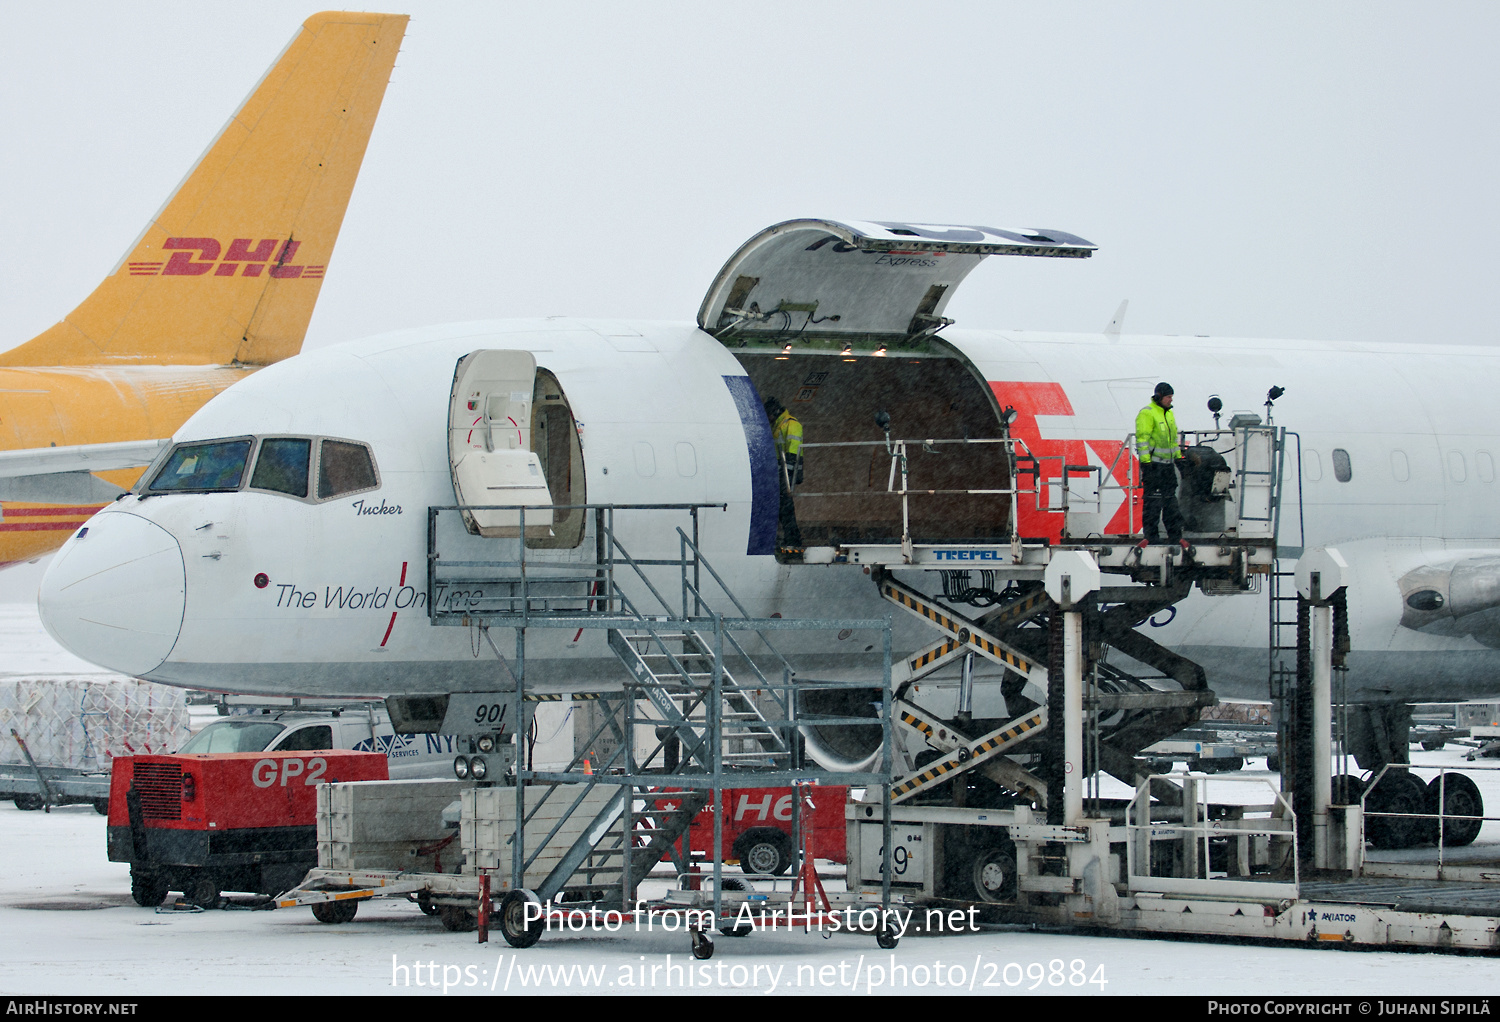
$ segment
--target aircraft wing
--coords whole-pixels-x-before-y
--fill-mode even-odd
[[[107,443],[0,451],[0,479],[74,472],[95,472],[148,466],[171,442],[170,438]]]

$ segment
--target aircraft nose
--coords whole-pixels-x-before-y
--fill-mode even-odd
[[[40,618],[48,631],[62,646],[83,659],[126,674],[141,676],[161,665],[173,648],[180,633],[185,605],[185,565],[179,544],[169,532],[152,522],[134,514],[107,511],[95,516],[57,552],[43,577],[39,597]]]

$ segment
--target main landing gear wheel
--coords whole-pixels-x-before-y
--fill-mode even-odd
[[[1428,812],[1437,814],[1440,791],[1443,802],[1442,840],[1446,847],[1457,847],[1470,844],[1477,838],[1484,821],[1480,819],[1457,819],[1453,817],[1482,817],[1484,813],[1482,796],[1476,784],[1464,774],[1446,773],[1427,784]]]
[[[131,871],[131,894],[134,901],[142,907],[155,907],[160,905],[169,891],[167,880],[148,874]]]
[[[356,899],[339,901],[320,902],[311,904],[312,914],[318,922],[328,924],[343,924],[352,921],[357,914],[359,903]]]
[[[1357,776],[1344,774],[1333,776],[1331,784],[1331,797],[1334,805],[1357,805],[1364,790],[1364,784]]]
[[[1365,803],[1367,812],[1401,814],[1397,815],[1367,817],[1366,836],[1376,848],[1397,849],[1411,847],[1433,837],[1432,820],[1419,816],[1428,812],[1426,784],[1408,770],[1388,771],[1368,794]]]
[[[534,893],[526,890],[508,892],[501,904],[499,912],[499,926],[503,937],[510,946],[519,949],[531,947],[539,941],[544,929],[544,922],[539,911],[540,901]],[[528,905],[538,906],[531,913],[534,918],[528,921],[526,909]]]
[[[691,935],[692,943],[691,952],[693,957],[698,960],[706,960],[712,958],[715,949],[712,941],[704,931],[694,930]]]

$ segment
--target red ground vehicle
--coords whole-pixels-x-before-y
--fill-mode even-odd
[[[723,822],[723,840],[730,859],[738,859],[744,873],[782,875],[796,858],[793,837],[793,790],[787,787],[724,789],[722,798],[726,809]],[[843,863],[847,861],[845,808],[849,789],[845,786],[818,786],[809,788],[814,805],[813,810],[803,809],[800,823],[807,832],[809,851],[812,857]],[[708,807],[693,820],[689,833],[691,849],[712,856],[714,816]]]
[[[296,885],[317,862],[316,785],[327,782],[388,779],[387,759],[380,752],[316,751],[121,756],[113,760],[107,832],[108,859],[131,863],[131,896],[142,906],[157,906],[171,890],[181,891],[192,903],[208,907],[217,904],[222,889],[275,895]]]

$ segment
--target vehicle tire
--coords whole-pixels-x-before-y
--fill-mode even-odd
[[[1407,770],[1392,770],[1387,772],[1376,787],[1369,792],[1366,801],[1366,811],[1376,813],[1424,814],[1428,812],[1426,784]],[[1379,816],[1366,819],[1366,836],[1374,847],[1388,849],[1408,848],[1434,838],[1431,820],[1425,818]]]
[[[186,900],[191,904],[204,909],[216,908],[220,899],[220,889],[218,883],[211,877],[204,875],[192,880],[186,885],[189,889],[184,892]]]
[[[44,805],[42,797],[38,795],[25,794],[14,796],[12,800],[16,808],[23,811],[34,811],[42,809]]]
[[[146,873],[138,873],[132,869],[131,874],[131,894],[134,901],[142,907],[155,907],[160,905],[169,891],[168,883],[165,879]]]
[[[477,915],[474,910],[463,906],[451,905],[439,905],[438,910],[438,916],[444,928],[451,932],[473,932],[477,927]]]
[[[100,799],[94,799],[92,802],[93,807],[97,814],[103,816],[107,816],[109,812],[109,800],[102,798]]]
[[[416,903],[423,914],[430,917],[437,915],[439,911],[439,907],[433,903],[429,894],[425,891],[418,894],[416,899]]]
[[[706,960],[712,958],[715,949],[712,941],[703,931],[693,931],[691,948],[693,958],[699,960]]]
[[[888,930],[882,930],[876,937],[877,946],[883,950],[890,951],[895,950],[899,942],[899,939],[896,934]]]
[[[337,925],[350,922],[355,918],[359,905],[358,900],[345,900],[314,903],[311,907],[314,918],[320,923]]]
[[[1421,741],[1421,748],[1427,751],[1438,751],[1445,747],[1446,743],[1445,739],[1428,739]]]
[[[785,873],[792,863],[793,853],[790,837],[780,830],[763,829],[749,832],[737,842],[740,862],[742,871],[748,874],[779,876]]]
[[[544,931],[544,920],[539,917],[530,920],[526,919],[526,905],[540,905],[536,895],[526,890],[508,892],[501,903],[498,914],[499,927],[504,939],[511,947],[522,949],[530,947],[538,942]]]
[[[971,870],[972,888],[978,900],[993,903],[1014,901],[1017,889],[1017,875],[1013,847],[1007,844],[976,848]]]
[[[753,890],[746,881],[736,877],[725,877],[722,882],[722,890],[728,892],[748,892]],[[724,936],[736,938],[747,937],[753,933],[753,923],[739,926],[731,926],[727,928],[720,927],[719,932]]]
[[[1452,819],[1453,816],[1470,817],[1479,817],[1484,815],[1483,799],[1477,785],[1464,774],[1448,773],[1430,781],[1427,787],[1429,812],[1437,813],[1440,786],[1445,784],[1442,793],[1444,803],[1443,812],[1446,818],[1442,822],[1442,832],[1443,844],[1448,847],[1457,847],[1471,844],[1477,837],[1485,821],[1478,819]]]
[[[1349,805],[1358,804],[1365,787],[1360,778],[1353,775],[1337,775],[1332,778],[1331,787],[1331,794],[1333,805]]]
[[[1268,772],[1279,773],[1281,765],[1279,755],[1274,754],[1267,756],[1267,768]]]

